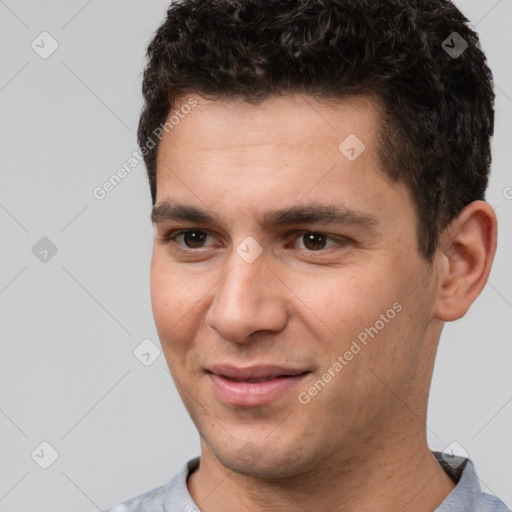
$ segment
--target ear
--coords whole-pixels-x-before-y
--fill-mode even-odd
[[[460,318],[466,313],[485,285],[489,276],[496,249],[497,240],[497,222],[495,213],[490,204],[484,201],[475,201],[467,205],[464,209],[450,224],[441,235],[437,257],[438,275],[437,298],[435,306],[435,316],[442,321],[452,321]]]

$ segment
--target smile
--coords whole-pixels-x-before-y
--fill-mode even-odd
[[[211,370],[207,371],[214,393],[222,402],[235,407],[253,407],[267,405],[282,397],[285,393],[294,387],[305,378],[309,371],[271,366],[254,367],[242,369],[230,366],[214,366]]]

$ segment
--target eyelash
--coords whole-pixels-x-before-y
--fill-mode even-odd
[[[213,237],[213,233],[211,231],[204,229],[189,229],[191,228],[177,231],[173,231],[161,238],[164,243],[170,244],[172,243],[178,247],[179,247],[178,251],[188,254],[196,253],[205,248],[206,247],[193,248],[189,248],[180,244],[175,241],[176,238],[189,232],[200,232]],[[310,234],[323,235],[328,240],[336,241],[338,246],[345,246],[350,241],[348,238],[340,236],[336,237],[322,232],[303,230],[301,231],[295,231],[293,241],[299,239],[306,234]],[[335,245],[316,250],[300,249],[299,250],[307,252],[314,255],[324,252],[334,247]]]

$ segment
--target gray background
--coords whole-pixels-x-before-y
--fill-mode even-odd
[[[135,131],[141,106],[140,83],[146,45],[165,13],[168,1],[75,0],[47,2],[0,0],[0,100],[1,104],[0,199],[1,260],[0,271],[0,511],[41,512],[97,511],[167,482],[186,461],[199,453],[198,436],[172,384],[162,354],[146,367],[132,352],[146,337],[158,343],[150,306],[149,278],[152,232],[149,217],[151,202],[142,162],[103,200],[94,199],[91,191],[102,184],[137,151]],[[512,507],[512,391],[510,319],[512,315],[511,229],[512,179],[510,172],[512,119],[512,69],[510,65],[512,0],[461,0],[456,2],[477,28],[495,76],[497,113],[493,172],[488,197],[499,218],[499,248],[489,283],[466,317],[445,327],[435,370],[429,411],[428,434],[432,449],[442,449],[455,440],[473,458],[484,488],[493,492]],[[44,236],[57,247],[57,254],[36,257],[31,248]],[[40,52],[51,50],[51,41],[38,36],[47,30],[60,46],[45,60],[30,47],[34,39]],[[59,454],[48,470],[39,466],[51,462],[51,450],[39,444],[46,440]]]

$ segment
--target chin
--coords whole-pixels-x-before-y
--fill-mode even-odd
[[[266,479],[284,478],[288,478],[296,476],[304,471],[303,466],[309,466],[308,461],[304,460],[304,454],[299,454],[297,449],[287,453],[282,451],[283,447],[281,446],[281,450],[276,446],[259,449],[256,445],[249,441],[240,447],[235,448],[231,451],[227,451],[225,445],[219,449],[213,445],[211,448],[216,457],[223,466],[236,473],[247,476]]]

